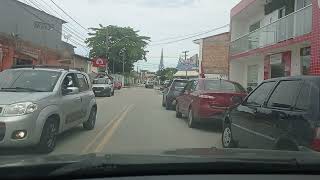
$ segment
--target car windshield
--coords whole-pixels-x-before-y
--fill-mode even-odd
[[[61,74],[60,72],[50,71],[38,70],[34,71],[30,70],[7,70],[0,73],[0,91],[39,91],[48,92],[52,91],[55,86],[57,81],[59,78]]]
[[[108,80],[104,78],[101,78],[93,80],[93,84],[105,84],[109,81]]]
[[[141,162],[151,155],[153,159],[147,162],[158,165],[160,159],[169,164],[179,159],[189,158],[217,163],[228,159],[237,160],[239,164],[245,161],[254,162],[261,157],[266,159],[265,164],[286,160],[298,167],[296,172],[300,173],[301,162],[306,163],[306,157],[313,159],[320,168],[320,117],[320,0],[91,0],[0,0],[0,180],[5,179],[1,175],[2,170],[8,174],[24,176],[24,172],[2,169],[6,166],[27,166],[45,164],[47,168],[55,169],[52,164],[72,164],[80,160],[92,167],[91,159],[104,158],[110,171],[122,172],[115,161],[108,159],[120,155],[139,155]],[[167,171],[197,174],[191,171],[213,166],[209,163],[204,166],[198,164],[186,171]],[[241,170],[242,166],[227,166],[219,164],[220,172],[229,167]],[[120,163],[132,165],[133,159],[123,158]],[[164,168],[185,168],[177,162]],[[286,168],[271,166],[277,172]],[[153,166],[144,166],[147,174]],[[31,173],[44,173],[41,168]],[[266,168],[252,165],[259,171]],[[84,165],[80,172],[87,172]],[[115,166],[108,165],[115,162]],[[129,172],[136,172],[134,168]]]

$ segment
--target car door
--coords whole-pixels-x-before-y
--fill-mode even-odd
[[[291,130],[290,121],[294,119],[297,114],[293,111],[293,107],[301,88],[302,82],[301,80],[281,80],[277,85],[267,102],[261,107],[257,107],[257,112],[253,120],[255,132],[255,143],[250,146],[258,149],[275,149],[278,140],[287,136]]]
[[[233,139],[238,142],[239,147],[248,147],[251,145],[256,143],[254,121],[257,112],[257,108],[261,107],[265,102],[269,94],[274,87],[276,83],[275,81],[268,81],[270,82],[265,82],[261,84],[245,99],[243,103],[238,106],[230,111],[228,115],[231,121],[231,127],[233,135]]]
[[[189,81],[186,86],[185,85],[184,91],[181,95],[181,96],[178,97],[179,108],[180,112],[186,115],[188,114],[188,110],[187,105],[188,100],[187,99],[190,94],[190,92],[192,85],[193,81]]]
[[[77,81],[77,75],[74,73],[68,73],[64,78],[64,79],[61,85],[61,96],[60,105],[63,118],[63,130],[65,130],[75,126],[75,125],[79,123],[77,121],[82,117],[80,117],[82,106],[82,102],[80,93],[70,94],[66,93],[65,94],[63,89],[65,89],[69,87],[75,87],[79,88]]]
[[[79,86],[80,95],[81,99],[81,112],[79,116],[80,117],[78,121],[78,123],[80,123],[86,121],[91,109],[90,105],[89,107],[90,101],[93,97],[93,95],[90,89],[89,81],[85,75],[81,73],[77,73],[77,79]]]
[[[199,82],[198,80],[194,80],[193,82],[192,80],[189,96],[188,94],[186,101],[187,99],[187,103],[186,106],[188,111],[190,106],[191,107],[193,108],[193,112],[197,115],[198,115],[199,107],[200,106],[199,97],[198,86]]]

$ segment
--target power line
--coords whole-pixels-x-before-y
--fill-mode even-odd
[[[90,32],[90,31],[79,23],[73,18],[64,10],[57,4],[52,0],[49,0],[59,9],[72,20],[82,28],[86,31],[89,32]]]
[[[163,43],[153,44],[149,45],[152,46],[164,45],[171,44],[179,42],[190,39],[210,33],[224,28],[229,26],[229,24],[213,29],[212,30],[197,34],[192,36],[188,36],[188,37],[176,40]]]
[[[75,30],[74,30],[70,27],[71,29],[68,28],[68,26],[63,28],[67,29],[65,30],[66,32],[75,36],[79,39],[79,40],[84,42],[86,40],[82,38],[83,36],[84,35],[79,35],[77,34],[81,34]],[[28,0],[30,2],[36,7],[40,10],[41,10],[48,13],[48,12],[53,13],[46,8],[40,3],[36,0]],[[62,19],[64,18],[61,18],[62,16],[59,14],[53,9],[49,6],[51,10],[55,11],[60,17],[60,18]],[[44,2],[43,0],[40,1]],[[36,4],[35,2],[36,2],[38,3]],[[33,1],[34,1],[35,1],[34,3]]]
[[[159,42],[171,40],[181,38],[188,36],[197,35],[202,33],[206,33],[211,31],[215,29],[210,29],[206,31],[202,31],[194,33],[193,33],[182,35],[170,37],[154,41],[151,42],[155,42],[157,43]]]
[[[55,13],[62,19],[63,19],[63,16],[58,12],[51,6],[48,4],[43,0],[41,0],[43,3]],[[83,36],[81,37],[88,35],[86,33],[82,33],[73,29],[72,29],[74,32],[81,36]],[[70,25],[68,24],[65,25],[68,26],[69,27],[69,26],[73,26],[71,23]],[[73,28],[71,27],[69,28]],[[75,28],[76,30],[76,27]]]
[[[18,6],[22,8],[27,12],[32,15],[36,18],[43,22],[44,23],[46,23],[46,21],[45,21],[37,15],[30,11],[29,12],[29,8],[28,10],[24,5],[18,3],[22,3],[20,2],[16,2]],[[88,48],[75,41],[73,41],[74,43],[80,46],[84,47],[85,48],[83,49]],[[54,26],[53,29],[54,30],[58,32],[58,33],[62,34],[62,32],[56,29],[55,28]]]
[[[28,0],[29,2],[40,10],[44,12],[46,12],[36,4],[34,4],[36,3],[31,0]],[[83,41],[84,43],[84,39],[80,38],[80,39],[75,38],[73,39],[79,40],[80,40],[81,43]],[[59,33],[63,34],[62,33],[62,32],[59,31]],[[72,41],[74,42],[75,40]],[[35,1],[36,1],[37,0],[35,0]],[[68,32],[68,31],[67,30],[67,32]],[[71,32],[71,34],[72,34],[72,33]]]

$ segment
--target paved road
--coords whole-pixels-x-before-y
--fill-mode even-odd
[[[146,89],[142,88],[129,88],[116,91],[115,97],[97,98],[98,106],[98,115],[95,129],[91,131],[86,131],[80,126],[73,129],[61,135],[59,135],[55,151],[51,154],[55,155],[60,154],[74,154],[97,153],[145,153],[156,152],[181,148],[221,147],[220,139],[221,137],[220,132],[211,128],[190,129],[184,119],[176,119],[174,111],[166,111],[161,105],[162,96],[159,91],[152,89]]]

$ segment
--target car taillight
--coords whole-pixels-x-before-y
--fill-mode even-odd
[[[216,97],[208,95],[200,95],[199,98],[205,99],[212,100],[216,99]]]
[[[313,150],[318,151],[320,152],[320,128],[316,128],[315,130],[315,134],[314,139],[312,142],[311,147]]]

